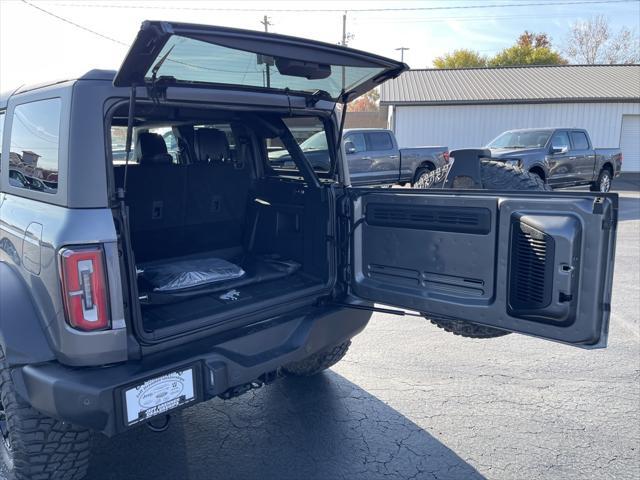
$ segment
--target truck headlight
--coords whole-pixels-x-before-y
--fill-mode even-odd
[[[518,159],[508,159],[504,162],[508,165],[519,168],[521,167],[521,161]]]

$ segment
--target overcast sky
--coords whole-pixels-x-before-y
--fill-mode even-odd
[[[48,0],[44,1],[0,0],[0,91],[5,91],[21,85],[72,77],[94,68],[117,69],[142,21],[146,19],[212,24],[260,30],[263,14],[268,15],[272,24],[270,31],[336,43],[342,39],[342,11],[299,12],[275,11],[288,9],[351,10],[347,14],[347,30],[352,36],[349,46],[396,58],[400,56],[396,48],[402,46],[410,48],[405,54],[405,61],[413,68],[429,68],[434,57],[457,48],[472,48],[486,54],[492,54],[512,44],[517,36],[525,30],[549,33],[555,45],[561,45],[573,21],[605,14],[616,29],[625,26],[638,30],[640,26],[640,0],[585,3],[589,0],[530,0],[327,1],[168,1]],[[51,15],[60,17],[96,32],[91,33]],[[360,11],[356,10],[381,8],[415,10]],[[244,9],[257,11],[227,11],[223,9]]]

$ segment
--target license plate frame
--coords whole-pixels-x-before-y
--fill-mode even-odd
[[[125,425],[129,427],[195,402],[198,397],[197,378],[194,365],[174,370],[153,377],[123,389],[122,393],[124,421]]]

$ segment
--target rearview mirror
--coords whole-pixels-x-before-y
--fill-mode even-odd
[[[352,154],[356,153],[356,149],[354,143],[350,141],[346,141],[344,145],[345,150],[346,154]]]
[[[568,147],[564,146],[560,147],[552,147],[551,149],[551,153],[554,154],[563,154],[567,152],[568,151]]]

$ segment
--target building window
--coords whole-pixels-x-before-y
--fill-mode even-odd
[[[11,132],[9,167],[9,180],[11,186],[53,194],[57,192],[59,163],[58,155],[59,145],[59,127],[62,101],[58,98],[17,105],[14,110]]]

